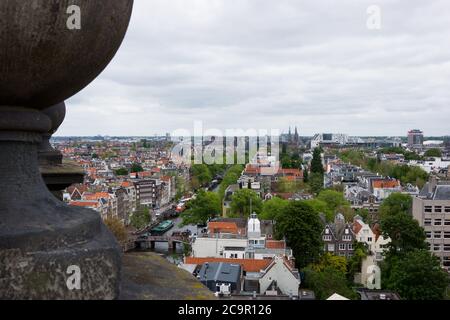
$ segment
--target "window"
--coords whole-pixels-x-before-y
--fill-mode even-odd
[[[432,206],[425,206],[425,207],[424,211],[430,213],[432,212]]]
[[[450,219],[445,219],[444,224],[446,226],[450,226]]]
[[[434,210],[436,213],[441,213],[442,211],[442,206],[436,206],[435,205]]]
[[[335,251],[335,247],[334,244],[328,244],[327,248],[328,250],[326,251],[330,252],[334,252]]]
[[[329,235],[324,235],[323,238],[324,241],[331,241],[331,236]]]
[[[347,245],[348,250],[353,250],[353,244],[351,243]]]
[[[343,241],[351,241],[352,239],[350,235],[344,235],[343,237]]]
[[[346,245],[344,244],[339,244],[339,250],[345,250],[346,249]]]
[[[443,265],[446,267],[450,267],[450,257],[443,257]]]
[[[444,234],[444,238],[446,239],[450,239],[450,232],[449,231],[445,231]]]
[[[426,231],[426,238],[431,238],[432,233],[430,232],[432,231],[428,231],[427,233]]]
[[[368,237],[367,241],[368,239],[368,242],[372,242],[372,237]]]
[[[435,219],[434,221],[434,225],[437,226],[443,225],[442,224],[442,219]]]
[[[431,226],[431,219],[429,218],[425,219],[424,220],[424,225],[427,226]]]
[[[325,229],[325,234],[329,234],[329,229],[327,229],[329,228]]]
[[[450,206],[446,206],[445,208],[445,212],[448,213],[450,213]]]
[[[436,239],[440,239],[442,235],[441,231],[435,231],[434,234],[434,238]]]
[[[443,250],[446,251],[450,251],[450,244],[444,244],[444,246]]]
[[[433,249],[435,251],[440,251],[441,247],[441,245],[439,244],[434,244]]]

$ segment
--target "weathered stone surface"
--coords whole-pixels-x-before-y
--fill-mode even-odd
[[[112,1],[98,0],[1,0],[0,5],[0,107],[6,105],[32,107],[43,109],[66,100],[89,84],[109,63],[118,49],[126,32],[132,11],[133,0],[116,0]],[[66,23],[70,16],[67,12],[69,5],[78,5],[81,10],[81,30],[69,30]]]
[[[38,147],[42,140],[42,135],[52,131],[62,115],[40,111],[65,100],[86,86],[103,70],[113,57],[123,40],[131,14],[133,0],[116,0],[112,1],[96,0],[1,0],[0,5],[0,176],[2,183],[0,190],[0,299],[112,299],[118,297],[120,285],[121,251],[112,234],[108,231],[96,211],[69,207],[54,197],[47,188],[42,178],[38,163]],[[81,267],[82,287],[81,291],[70,291],[66,285],[68,264]],[[68,17],[67,10],[70,5],[77,5],[81,10],[81,30],[69,30],[66,24]]]
[[[123,261],[123,278],[120,299],[125,300],[215,300],[216,298],[212,292],[186,271],[179,268],[157,254],[148,252],[134,252],[124,254]]]
[[[0,299],[33,299],[42,300],[65,299],[115,299],[119,291],[121,266],[121,258],[114,243],[105,227],[101,227],[97,236],[93,239],[76,244],[72,244],[68,247],[64,248],[35,251],[15,249],[0,250],[0,262],[2,266],[0,270]],[[72,273],[67,273],[69,266],[76,266],[80,268],[80,289],[69,289],[67,282]]]
[[[66,113],[66,106],[64,102],[58,104],[44,110],[42,112],[50,118],[52,125],[50,131],[42,135],[42,141],[39,147],[38,153],[39,161],[40,165],[58,165],[62,164],[62,160],[63,156],[62,153],[52,147],[50,143],[50,139],[52,135],[56,132],[62,123],[65,117]]]

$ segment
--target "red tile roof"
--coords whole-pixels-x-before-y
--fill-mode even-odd
[[[87,207],[98,207],[99,203],[96,201],[73,201],[69,203],[70,206]]]
[[[357,221],[356,220],[353,224],[353,230],[356,235],[362,228],[362,225]]]
[[[201,265],[205,263],[220,262],[240,264],[244,271],[249,272],[259,272],[266,269],[271,263],[273,259],[239,259],[217,258],[207,258],[185,257],[185,264],[192,264]]]
[[[110,196],[109,195],[107,192],[96,192],[98,193],[90,194],[84,194],[83,197],[84,200],[98,200],[102,198],[105,199],[109,199]]]
[[[266,248],[273,249],[285,249],[286,247],[286,242],[281,240],[282,241],[272,240],[267,240],[266,243]]]
[[[395,188],[399,186],[400,186],[400,182],[397,180],[376,180],[374,181],[373,182],[373,187],[376,188]]]
[[[245,173],[248,174],[259,174],[260,172],[260,168],[256,166],[250,165],[252,164],[247,164],[245,169]]]
[[[131,187],[132,185],[132,183],[128,181],[123,181],[125,182],[122,182],[121,186],[125,188]]]
[[[229,233],[238,234],[238,228],[235,222],[210,222],[208,225],[208,229],[210,233]]]

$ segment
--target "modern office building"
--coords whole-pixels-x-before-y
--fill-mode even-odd
[[[413,129],[415,130],[410,130],[408,133],[408,146],[413,147],[418,146],[422,146],[424,141],[424,135],[422,131],[417,129]]]
[[[430,251],[440,258],[443,267],[450,272],[450,181],[439,181],[437,177],[432,176],[429,181],[424,187],[418,196],[413,199],[413,216],[425,230],[427,239],[430,246]]]

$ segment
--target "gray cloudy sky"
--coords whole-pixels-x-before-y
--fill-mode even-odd
[[[57,135],[146,135],[161,134],[181,128],[193,130],[193,121],[203,121],[205,128],[282,129],[298,125],[302,135],[311,135],[317,132],[339,132],[354,135],[406,135],[406,130],[417,127],[424,130],[426,135],[450,135],[450,1],[446,0],[162,0],[135,0],[135,7],[127,37],[114,60],[99,78],[77,95],[67,101],[68,115]],[[374,4],[381,8],[381,30],[369,30],[366,25],[368,17],[367,8]]]

